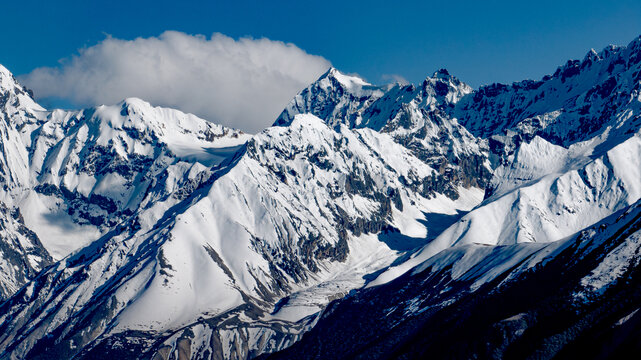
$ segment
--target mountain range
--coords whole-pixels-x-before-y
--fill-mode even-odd
[[[332,68],[293,98],[272,126],[253,136],[194,116],[129,97],[118,104],[73,111],[44,109],[4,66],[0,72],[0,359],[144,359],[467,358],[607,358],[641,350],[640,276],[641,237],[641,36],[625,47],[611,46],[567,63],[540,80],[484,86],[475,90],[442,68],[419,84],[373,85]]]

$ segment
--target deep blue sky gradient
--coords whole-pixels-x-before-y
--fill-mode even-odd
[[[3,3],[0,32],[3,43],[0,52],[0,62],[17,75],[27,73],[39,66],[55,66],[59,60],[71,56],[80,48],[94,45],[104,39],[107,34],[123,39],[156,36],[166,30],[177,30],[192,34],[212,35],[216,31],[235,38],[247,36],[292,42],[309,53],[324,56],[342,71],[359,74],[374,83],[383,83],[385,74],[398,74],[413,82],[418,82],[438,68],[444,67],[464,81],[475,87],[494,82],[510,82],[528,78],[538,79],[571,58],[582,58],[591,47],[599,50],[609,44],[624,45],[641,34],[641,1],[458,1],[454,0],[432,1],[280,1],[175,1],[158,0],[152,1],[41,1],[23,0]]]

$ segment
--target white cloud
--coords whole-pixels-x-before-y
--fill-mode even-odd
[[[167,31],[157,37],[124,40],[108,37],[97,45],[79,50],[78,54],[62,61],[59,67],[42,67],[20,77],[21,81],[33,90],[37,99],[58,98],[78,106],[92,106],[98,104],[114,104],[127,97],[138,97],[157,105],[173,107],[198,115],[214,122],[253,132],[258,131],[270,125],[293,96],[327,70],[330,64],[325,58],[309,54],[292,44],[266,39],[243,38],[236,40],[221,34],[213,34],[210,39],[200,35],[194,36],[179,32]]]
[[[399,83],[403,85],[406,85],[410,83],[407,79],[402,76],[398,74],[383,74],[381,77],[382,80],[388,82]]]

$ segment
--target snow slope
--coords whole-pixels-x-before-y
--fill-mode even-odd
[[[352,130],[342,125],[337,132],[312,115],[299,115],[289,127],[273,127],[255,136],[232,159],[213,168],[209,180],[181,201],[166,203],[159,201],[149,208],[140,207],[132,217],[91,244],[40,275],[29,290],[24,290],[7,303],[2,319],[6,330],[0,340],[11,357],[30,356],[43,352],[65,354],[83,350],[90,353],[111,341],[126,341],[126,334],[134,330],[174,347],[184,328],[193,329],[192,343],[227,342],[228,347],[214,349],[226,357],[237,352],[244,357],[273,349],[260,338],[289,342],[297,339],[307,317],[317,312],[328,302],[364,284],[363,276],[390,264],[399,254],[394,243],[386,244],[386,238],[375,235],[384,229],[390,229],[409,240],[426,236],[428,230],[422,222],[426,213],[454,214],[471,209],[480,201],[483,191],[461,188],[457,201],[442,195],[425,197],[403,185],[402,178],[418,183],[436,172],[389,136],[368,129]],[[64,334],[53,343],[37,343],[42,334],[51,332]],[[236,338],[246,331],[257,331],[262,334],[258,339]],[[234,331],[230,332],[219,325],[231,318]],[[23,302],[24,291],[28,291],[31,301]],[[145,348],[153,353],[165,345]],[[198,350],[195,346],[191,351],[213,351],[208,346]],[[302,326],[292,322],[303,320]]]
[[[551,242],[563,239],[638,201],[641,197],[641,184],[639,174],[641,167],[641,132],[637,134],[598,157],[585,157],[585,144],[576,144],[582,151],[576,153],[574,147],[567,149],[553,145],[538,137],[530,143],[524,143],[518,148],[513,162],[497,170],[494,182],[498,183],[497,191],[478,207],[463,217],[426,246],[410,260],[390,269],[369,285],[373,286],[389,281],[443,250],[454,246],[467,244],[502,245],[530,242]]]
[[[0,134],[2,146],[0,160],[0,197],[3,205],[4,239],[1,245],[3,274],[0,284],[2,297],[10,295],[54,259],[60,259],[94,241],[142,207],[163,208],[162,202],[168,207],[192,190],[211,173],[209,169],[234,154],[249,136],[178,111],[154,107],[140,99],[128,99],[115,106],[105,106],[77,111],[46,110],[34,102],[29,91],[18,84],[7,69],[0,67]]]
[[[304,358],[317,359],[405,357],[409,358],[442,357],[464,359],[472,357],[495,358],[555,358],[581,358],[622,357],[635,351],[638,346],[639,316],[639,261],[641,226],[641,204],[637,202],[573,236],[559,241],[546,243],[524,243],[501,246],[470,244],[447,249],[420,264],[411,272],[389,283],[352,294],[330,305],[315,326],[299,343],[268,358],[273,359]]]
[[[24,138],[19,130],[36,122],[37,118],[44,109],[35,103],[27,90],[18,84],[13,76],[7,69],[0,65],[0,224],[0,300],[5,299],[14,293],[38,272],[52,261],[50,254],[46,251],[37,235],[25,225],[23,215],[19,208],[13,206],[22,193],[29,188],[29,172],[28,153],[23,143]]]

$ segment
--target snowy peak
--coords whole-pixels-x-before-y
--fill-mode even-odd
[[[451,78],[451,76],[448,70],[444,68],[440,68],[442,69],[439,69],[433,73],[432,78],[441,78],[446,79]]]
[[[153,106],[147,102],[137,98],[129,98],[114,106],[101,106],[95,109],[90,109],[86,112],[92,113],[90,121],[100,122],[101,136],[104,142],[115,141],[115,137],[125,138],[130,137],[134,139],[147,137],[147,141],[158,141],[167,145],[178,152],[184,147],[199,148],[236,146],[245,142],[251,136],[240,131],[215,124],[190,114],[184,113],[178,110]]]
[[[437,108],[448,111],[461,98],[472,91],[470,87],[451,75],[444,69],[439,70],[425,80],[420,87],[399,84],[376,87],[357,77],[345,75],[332,68],[295,97],[277,119],[274,125],[283,126],[290,124],[296,114],[310,113],[324,120],[331,127],[337,127],[340,123],[353,128],[368,127],[379,130],[390,120],[395,117],[402,107],[411,102],[424,109],[429,111]]]
[[[139,99],[129,98],[116,105],[108,106],[104,105],[79,111],[52,111],[29,138],[29,175],[32,189],[20,205],[26,215],[25,220],[42,239],[45,246],[58,260],[94,240],[144,207],[180,201],[208,179],[212,172],[211,167],[217,167],[241,148],[250,136],[240,131],[224,127],[176,110],[153,106]],[[45,222],[42,218],[57,217],[57,222]]]
[[[31,110],[45,110],[33,100],[33,95],[32,91],[19,84],[11,72],[6,68],[0,64],[0,109],[4,108],[6,113],[10,114],[12,110],[15,111],[21,107]]]
[[[434,73],[431,77],[426,78],[422,85],[425,96],[430,96],[434,98],[434,103],[439,105],[443,108],[447,107],[451,107],[456,103],[464,96],[474,91],[471,87],[450,74],[446,69],[440,69]]]
[[[303,90],[289,103],[274,123],[277,126],[288,126],[297,114],[311,113],[326,121],[330,127],[336,127],[341,124],[345,124],[351,127],[355,127],[362,122],[361,113],[374,101],[383,95],[384,89],[371,85],[358,77],[345,75],[334,68],[331,68],[325,73],[319,79]]]
[[[357,95],[361,94],[369,88],[374,88],[376,87],[357,76],[341,73],[338,69],[331,67],[327,72],[322,75],[313,83],[307,88],[316,87],[324,90],[328,92],[335,91],[340,91]]]
[[[452,76],[444,68],[434,73],[432,77],[427,77],[419,87],[412,84],[406,85],[397,84],[386,89],[385,93],[368,107],[362,115],[363,120],[358,127],[367,127],[377,130],[392,133],[417,133],[420,138],[425,135],[421,128],[425,126],[432,127],[440,127],[443,118],[448,122],[452,122],[451,113],[455,103],[472,91],[471,87]],[[455,127],[461,127],[457,123]]]
[[[371,86],[371,84],[356,76],[345,75],[335,68],[332,67],[318,80],[321,81],[324,79],[330,79],[330,81],[336,80],[340,84],[347,89],[351,90],[355,90],[360,87],[361,88],[364,86]]]
[[[5,92],[14,91],[15,88],[22,88],[18,84],[15,78],[11,72],[7,68],[0,64],[0,92],[5,93]]]
[[[351,128],[368,128],[388,134],[397,142],[411,151],[429,166],[440,170],[429,187],[433,193],[444,194],[453,199],[457,199],[459,186],[483,188],[489,179],[489,172],[485,143],[476,139],[451,116],[455,104],[463,97],[472,91],[470,87],[449,74],[446,70],[440,70],[423,82],[422,86],[396,84],[392,86],[376,87],[364,84],[360,79],[348,77],[331,68],[326,74],[295,97],[277,120],[276,125],[286,126],[291,124],[297,114],[310,113],[321,119],[330,127],[338,131],[341,125]]]
[[[124,158],[132,156],[153,156],[161,148],[166,148],[176,156],[204,154],[210,149],[240,146],[251,136],[241,131],[225,127],[177,110],[153,106],[147,102],[136,98],[129,98],[116,105],[104,105],[78,111],[56,111],[49,113],[46,123],[38,133],[46,137],[36,137],[34,146],[41,145],[45,147],[55,146],[53,139],[60,140],[73,136],[77,146],[82,142],[105,148]],[[38,170],[41,176],[43,171]]]
[[[596,50],[592,48],[588,52],[585,56],[583,60],[583,63],[592,62],[601,60],[601,59],[600,55],[596,52]]]
[[[432,75],[427,77],[423,84],[424,88],[428,82],[430,84],[441,83],[448,86],[448,88],[452,88],[456,89],[461,88],[461,90],[468,93],[472,91],[471,87],[464,83],[454,76],[446,69],[440,69],[436,71]],[[437,92],[442,95],[445,91],[441,90]]]

